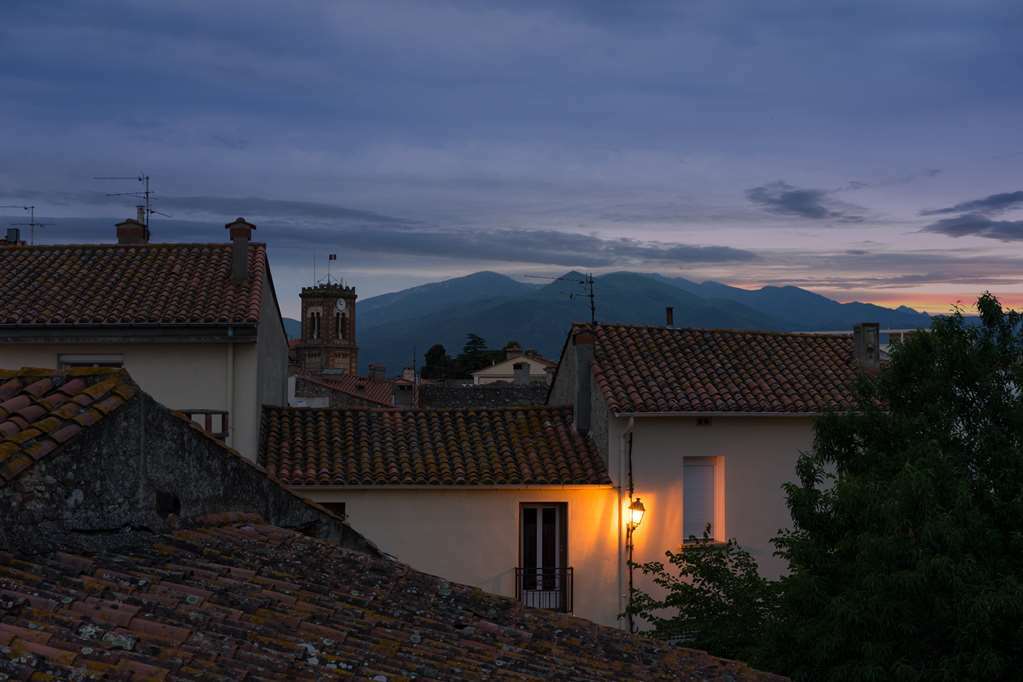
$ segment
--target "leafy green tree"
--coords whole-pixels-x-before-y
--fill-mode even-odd
[[[1003,311],[995,297],[986,294],[979,299],[980,325],[970,325],[960,313],[934,321],[931,332],[914,334],[893,348],[889,365],[875,378],[861,381],[856,413],[826,416],[818,421],[814,451],[799,458],[797,483],[786,486],[794,527],[776,540],[779,554],[789,560],[791,574],[783,580],[779,627],[772,630],[772,659],[766,666],[802,680],[879,681],[951,681],[1020,679],[1023,674],[1023,341],[1020,315]]]
[[[435,344],[428,349],[424,356],[425,363],[422,372],[423,378],[430,379],[447,379],[451,371],[452,359],[447,353],[445,347],[441,344]]]
[[[760,577],[756,560],[733,539],[723,544],[712,543],[705,533],[705,543],[684,546],[678,552],[667,550],[666,555],[671,568],[658,561],[635,565],[661,589],[662,597],[655,597],[640,590],[634,590],[629,612],[652,625],[654,636],[690,647],[706,650],[716,655],[756,663],[762,658],[766,631],[775,616],[778,601],[777,584]]]

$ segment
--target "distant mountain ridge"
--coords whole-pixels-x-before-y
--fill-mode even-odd
[[[358,304],[358,339],[361,371],[371,362],[384,364],[390,376],[412,363],[413,353],[419,366],[428,347],[441,342],[452,356],[459,352],[468,333],[477,333],[497,348],[511,339],[556,360],[571,322],[589,320],[589,301],[582,295],[581,273],[568,273],[560,280],[541,285],[525,283],[497,273],[486,271],[365,299]],[[771,286],[752,291],[713,282],[698,283],[683,278],[631,272],[617,272],[595,277],[597,316],[600,321],[639,324],[665,324],[665,307],[674,307],[674,326],[795,331],[851,330],[854,324],[871,320],[887,328],[913,328],[930,325],[930,316],[905,307],[892,309],[865,303],[841,303],[795,286]],[[290,336],[298,335],[298,321],[284,320]]]

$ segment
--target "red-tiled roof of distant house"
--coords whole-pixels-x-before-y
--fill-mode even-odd
[[[15,679],[72,679],[99,676],[121,679],[289,679],[432,680],[483,679],[781,681],[779,677],[754,671],[745,665],[552,612],[524,608],[515,601],[418,572],[393,560],[377,558],[265,524],[255,515],[220,514],[129,548],[86,554],[59,552],[25,555],[0,552],[0,672]]]
[[[302,379],[331,390],[351,396],[370,403],[374,403],[383,407],[394,407],[394,382],[385,380],[377,380],[350,374],[333,374],[329,375],[317,374],[307,371],[300,371],[295,375]]]
[[[695,329],[613,324],[580,324],[573,327],[573,333],[590,329],[594,336],[593,376],[613,413],[718,413],[813,414],[833,410],[849,410],[855,405],[854,388],[858,372],[854,357],[853,338],[847,336],[731,330]]]
[[[232,244],[123,244],[22,246],[0,247],[0,330],[6,326],[88,326],[129,325],[136,326],[247,325],[259,323],[262,299],[262,280],[268,269],[266,247],[255,242],[248,247],[248,277],[240,282],[232,281]]]
[[[604,461],[590,440],[572,430],[572,408],[558,407],[427,409],[406,410],[282,408],[264,406],[259,460],[269,472],[290,485],[430,485],[477,486],[481,485],[610,484]]]
[[[40,369],[0,370],[0,488],[5,485],[42,458],[122,406],[135,395],[137,388],[123,369],[83,368],[60,371]]]

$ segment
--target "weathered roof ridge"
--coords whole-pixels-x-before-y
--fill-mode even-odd
[[[232,246],[231,241],[225,242],[154,242],[123,244],[115,242],[40,244],[0,244],[0,248],[17,249],[48,250],[57,250],[91,248],[129,249],[164,248],[187,247],[193,248],[198,247],[221,247],[228,248]],[[250,241],[249,247],[266,247],[266,242]]]
[[[787,337],[791,336],[819,338],[825,339],[834,338],[840,339],[851,338],[852,330],[850,329],[848,334],[841,332],[828,332],[769,330],[715,327],[684,327],[650,324],[628,323],[600,322],[593,323],[587,322],[572,322],[572,329],[583,328],[616,327],[631,329],[646,329],[670,332],[692,332],[718,334],[731,334],[765,336],[780,336]]]
[[[247,518],[162,533],[129,548],[92,553],[58,552],[31,555],[0,552],[0,594],[5,606],[0,643],[10,655],[0,658],[0,671],[20,680],[34,675],[56,679],[105,674],[126,679],[244,679],[318,679],[340,675],[363,679],[485,679],[508,676],[524,679],[617,680],[621,679],[768,682],[784,678],[752,670],[746,665],[558,613],[525,608],[514,600],[424,574],[396,561],[351,551],[317,539]]]
[[[125,370],[112,368],[79,368],[64,370],[37,368],[23,368],[19,370],[0,370],[0,431],[0,487],[4,486],[30,468],[39,460],[122,407],[138,392],[138,387]]]

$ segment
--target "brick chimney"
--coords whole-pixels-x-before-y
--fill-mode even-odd
[[[116,225],[116,229],[117,239],[119,244],[145,244],[149,242],[149,231],[147,226],[142,222],[136,219],[128,219]]]
[[[4,240],[0,240],[0,245],[13,246],[20,246],[25,244],[21,239],[19,228],[11,227],[6,230],[6,236]]]
[[[858,366],[864,369],[871,370],[880,368],[880,323],[861,323],[854,326],[853,334],[854,344],[854,356]]]
[[[573,338],[575,361],[575,394],[573,403],[574,425],[576,431],[581,435],[585,435],[590,431],[591,419],[592,367],[594,348],[594,334],[588,330],[581,330],[576,332]]]
[[[666,326],[670,327],[674,327],[674,310],[672,306],[667,306],[665,310],[666,314]]]
[[[530,364],[527,362],[519,362],[513,364],[514,376],[513,383],[519,385],[528,385],[530,382]]]
[[[248,260],[249,250],[248,248],[252,233],[256,226],[239,217],[234,222],[226,224],[232,244],[232,262],[231,277],[236,282],[243,282],[247,280],[249,275]]]
[[[386,370],[385,365],[377,363],[370,363],[368,366],[368,379],[380,381],[385,379]]]

